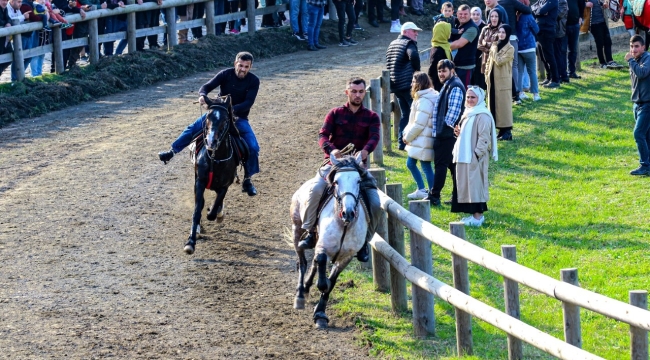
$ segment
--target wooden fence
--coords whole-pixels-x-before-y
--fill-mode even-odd
[[[99,59],[99,44],[106,42],[112,42],[123,39],[127,39],[129,53],[136,52],[136,38],[151,35],[166,34],[169,48],[178,44],[177,31],[206,25],[207,34],[215,34],[215,24],[242,19],[248,19],[248,32],[253,34],[256,30],[255,16],[269,14],[288,9],[287,5],[279,5],[256,9],[254,0],[247,0],[248,10],[222,15],[214,16],[214,0],[165,0],[161,6],[156,3],[144,3],[140,5],[135,4],[135,0],[127,0],[128,5],[123,8],[109,9],[100,9],[87,12],[84,20],[79,14],[69,15],[65,17],[70,24],[85,21],[89,22],[89,36],[81,38],[62,41],[62,29],[58,27],[52,27],[53,43],[26,50],[22,49],[22,34],[42,29],[42,22],[35,22],[18,25],[16,21],[13,26],[0,29],[0,37],[13,36],[14,53],[0,55],[0,64],[13,62],[18,81],[22,81],[24,77],[24,59],[52,52],[56,73],[60,74],[64,71],[63,56],[63,50],[88,45],[90,63],[96,63]],[[99,35],[97,19],[121,14],[127,14],[127,31],[118,32]],[[136,12],[165,9],[166,24],[148,28],[136,29]],[[205,2],[205,18],[186,21],[176,23],[176,6]]]
[[[450,223],[450,232],[446,232],[430,223],[429,201],[410,201],[408,211],[402,207],[402,184],[385,184],[385,193],[380,191],[381,206],[387,215],[386,221],[382,222],[371,242],[374,282],[377,290],[390,293],[393,312],[407,311],[406,279],[412,282],[412,310],[414,333],[419,337],[435,333],[434,295],[455,307],[456,322],[457,351],[459,356],[473,354],[473,347],[471,317],[474,316],[508,333],[508,359],[523,359],[522,340],[553,356],[562,359],[602,359],[582,349],[580,317],[580,308],[584,308],[630,325],[631,347],[630,351],[632,360],[648,359],[648,331],[650,327],[650,314],[647,310],[647,290],[629,291],[630,305],[578,287],[578,269],[561,269],[561,282],[516,263],[516,248],[510,245],[503,245],[501,257],[464,240],[465,232],[463,222]],[[519,283],[562,302],[565,342],[519,321]],[[504,277],[505,311],[500,311],[469,296],[468,260],[473,262]],[[451,252],[454,285],[450,286],[441,282],[432,276],[431,242]],[[404,226],[410,230],[411,265],[404,257]],[[382,189],[385,183],[384,170],[375,169],[373,173]],[[388,270],[374,270],[377,266]]]

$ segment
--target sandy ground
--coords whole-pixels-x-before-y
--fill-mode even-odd
[[[330,331],[314,331],[310,310],[296,311],[291,307],[296,281],[294,253],[288,239],[290,197],[303,181],[313,176],[322,157],[317,145],[317,132],[328,109],[344,103],[344,82],[353,74],[376,78],[381,72],[386,45],[395,35],[386,33],[352,48],[331,47],[316,54],[307,51],[257,62],[253,69],[263,84],[250,118],[261,145],[261,174],[254,179],[260,194],[252,199],[234,185],[225,200],[226,219],[221,225],[203,220],[204,232],[193,257],[182,252],[190,228],[193,203],[193,175],[187,152],[180,153],[166,167],[156,158],[201,111],[194,102],[200,86],[214,75],[207,73],[110,97],[38,118],[19,121],[0,130],[0,264],[0,357],[20,359],[65,358],[176,358],[183,359],[320,358],[347,359],[367,357],[366,351],[355,344],[354,319],[331,316]]]
[[[328,109],[344,103],[344,82],[351,76],[377,77],[382,71],[386,46],[396,36],[387,32],[367,37],[359,46],[347,48],[331,47],[318,53],[302,52],[255,62],[253,72],[261,78],[262,88],[250,117],[260,143],[262,173],[254,178],[260,194],[250,199],[235,185],[225,199],[226,219],[221,225],[203,220],[203,233],[193,257],[182,252],[190,228],[193,205],[193,170],[185,151],[165,166],[157,159],[157,151],[166,150],[183,128],[201,114],[195,102],[198,88],[215,74],[205,73],[110,97],[32,119],[22,120],[0,129],[0,293],[0,358],[31,359],[56,358],[88,359],[110,357],[120,358],[237,359],[265,358],[318,359],[354,359],[367,357],[367,351],[356,344],[354,318],[341,318],[330,312],[330,330],[314,331],[310,312],[291,309],[296,277],[294,253],[287,237],[290,224],[288,213],[291,195],[303,181],[312,177],[322,157],[317,145],[317,132]],[[430,31],[420,37],[421,49],[430,42]],[[594,57],[586,43],[581,55]]]

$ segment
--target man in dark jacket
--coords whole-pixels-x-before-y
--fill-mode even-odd
[[[640,166],[636,169],[630,172],[631,175],[650,175],[650,55],[645,51],[643,37],[636,35],[630,39],[630,51],[625,56],[625,60],[628,62],[631,79],[632,94],[631,99],[634,103],[633,110],[635,121],[634,136],[637,146],[640,159]]]
[[[473,73],[476,67],[476,54],[479,35],[478,28],[472,20],[470,14],[470,8],[467,4],[463,4],[458,8],[457,15],[458,23],[457,28],[460,34],[451,36],[451,42],[450,46],[451,50],[458,50],[454,57],[455,73],[465,87],[469,86],[472,78]]]
[[[440,61],[437,66],[439,79],[444,84],[440,92],[437,103],[434,106],[432,128],[433,136],[434,166],[434,185],[430,190],[428,198],[431,206],[440,206],[440,194],[446,182],[447,168],[451,171],[452,181],[455,181],[455,167],[452,154],[456,139],[454,132],[454,128],[458,123],[464,109],[464,101],[466,89],[461,81],[455,74],[455,64],[451,61],[446,59]]]
[[[389,46],[386,53],[386,64],[390,74],[390,87],[391,93],[394,93],[401,111],[398,136],[399,150],[404,150],[405,146],[402,139],[402,132],[408,123],[410,112],[410,108],[413,100],[410,93],[411,84],[414,72],[420,70],[420,60],[417,45],[417,40],[418,32],[423,31],[412,22],[405,22],[401,28],[401,33],[396,40],[392,41]]]
[[[539,0],[537,9],[534,13],[538,26],[540,30],[537,36],[537,39],[542,49],[542,60],[546,70],[547,75],[547,79],[541,83],[543,86],[549,88],[556,88],[560,86],[559,81],[560,81],[559,74],[554,52],[555,32],[556,23],[558,12],[558,0]]]
[[[558,74],[561,82],[568,83],[569,79],[566,69],[567,69],[567,47],[568,39],[566,35],[566,26],[568,11],[568,5],[567,0],[558,0],[558,14],[556,24],[556,34],[554,44],[554,50],[555,58],[558,68]]]
[[[0,28],[9,27],[11,26],[11,20],[7,10],[8,0],[0,0]],[[7,43],[5,47],[6,37],[0,37],[0,55],[13,52],[11,44]],[[0,64],[0,75],[8,67],[11,65],[11,62],[5,63]]]
[[[581,0],[568,0],[568,11],[566,25],[566,31],[568,51],[568,76],[569,78],[580,79],[581,77],[576,74],[576,66],[579,42],[579,35],[580,27],[583,21],[583,15],[585,7],[585,2]],[[562,69],[559,71],[566,71],[567,69]]]
[[[513,92],[518,95],[523,90],[519,88],[518,75],[518,56],[517,56],[519,48],[518,43],[518,39],[516,33],[518,17],[517,16],[517,12],[523,14],[532,14],[530,7],[517,0],[499,0],[497,4],[504,9],[507,15],[504,22],[509,24],[514,33],[510,37],[510,43],[514,48],[514,53],[515,55],[513,61],[512,73],[515,86],[512,88],[517,92]]]

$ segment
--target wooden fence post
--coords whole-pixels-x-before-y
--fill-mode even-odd
[[[473,341],[472,334],[471,315],[455,307],[456,326],[457,348],[458,356],[473,355]],[[458,290],[468,295],[470,295],[468,267],[467,260],[457,255],[452,253],[452,263],[454,287]],[[463,222],[451,222],[449,225],[450,233],[462,239],[465,239],[465,230]]]
[[[12,71],[15,71],[16,81],[23,81],[25,78],[25,72],[23,52],[22,45],[22,38],[23,34],[13,34],[13,47],[14,49],[13,54],[13,58]],[[19,20],[11,20],[12,26],[20,25]]]
[[[369,109],[371,108],[370,103],[370,93],[371,89],[370,85],[367,85],[366,88],[366,92],[363,100],[362,103],[365,108]]]
[[[206,31],[208,35],[216,35],[216,32],[214,16],[215,11],[214,6],[214,1],[208,1],[204,3],[205,5],[205,17]]]
[[[127,13],[127,40],[128,46],[127,45],[128,53],[132,54],[136,52],[136,13]],[[135,4],[135,0],[127,0],[127,5],[131,5]],[[170,21],[175,21],[175,17],[174,19],[170,19]]]
[[[371,109],[379,115],[380,120],[382,116],[381,111],[381,78],[370,79],[370,95]],[[372,154],[373,156],[373,162],[379,166],[383,166],[383,141],[382,136],[383,130],[380,133],[380,140]]]
[[[396,313],[404,312],[408,310],[406,287],[406,279],[391,265],[390,269],[391,287],[391,299],[392,311]],[[405,257],[404,232],[404,226],[394,217],[388,216],[388,239],[389,245],[403,257]],[[396,184],[387,184],[385,193],[397,203],[402,204],[402,183]]]
[[[390,77],[390,72],[387,70],[383,70],[381,78],[381,118],[384,150],[388,153],[392,152],[391,127],[390,118],[391,120],[391,110]]]
[[[391,283],[390,280],[390,266],[388,262],[380,253],[373,249],[371,250],[372,256],[373,279],[376,291],[389,292]],[[384,191],[386,181],[385,170],[380,168],[369,169],[370,174],[377,180],[378,189]],[[375,232],[385,239],[388,239],[387,215],[383,210],[377,225]]]
[[[435,333],[434,298],[432,294],[420,288],[413,283],[411,288],[412,298],[413,321],[414,335],[417,337],[422,337]],[[410,230],[410,248],[412,265],[427,274],[432,276],[432,256],[431,243],[425,238]],[[428,199],[419,201],[409,201],[409,211],[427,222],[430,222],[430,208]]]
[[[506,309],[505,308],[507,314],[517,319],[520,319],[520,311],[519,298],[518,283],[504,277],[504,297]],[[523,349],[521,340],[511,335],[507,335],[508,351],[508,360],[519,360],[523,359]],[[513,245],[501,245],[502,256],[506,259],[516,262],[516,247]]]
[[[98,30],[98,19],[92,19],[88,21],[89,29],[89,36],[88,40],[89,52],[89,59],[91,64],[96,64],[99,60],[99,54],[100,54],[99,50],[98,35],[99,37]]]
[[[393,130],[393,136],[398,140],[397,138],[399,133],[399,123],[401,116],[401,110],[397,101],[397,99],[395,95],[393,93],[391,103],[393,118],[392,128]]]
[[[580,313],[580,307],[566,302],[562,302],[564,322],[564,330],[565,342],[582,349],[582,347]],[[575,268],[571,268],[567,269],[561,269],[561,280],[575,286],[579,286],[578,275],[578,270]]]
[[[631,360],[647,360],[649,355],[648,348],[648,331],[637,327],[630,326],[631,346]],[[643,290],[635,290],[629,292],[629,301],[631,305],[644,309],[647,309],[647,291]]]
[[[255,33],[256,29],[255,12],[256,11],[255,0],[246,0],[247,2],[247,8],[246,13],[247,17],[248,33],[251,34]]]
[[[56,74],[62,74],[65,70],[65,66],[63,60],[62,37],[62,31],[59,25],[56,27],[52,28],[53,40],[53,46],[52,61],[54,61]]]
[[[166,35],[167,37],[168,48],[170,51],[173,47],[178,45],[177,27],[176,18],[176,7],[170,7],[165,9],[165,15],[167,23]],[[207,17],[206,20],[207,22]]]

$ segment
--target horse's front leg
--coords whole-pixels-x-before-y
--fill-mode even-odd
[[[305,304],[305,300],[309,293],[309,289],[304,286],[305,273],[307,272],[307,261],[305,255],[305,250],[297,246],[297,239],[294,245],[296,253],[298,257],[297,265],[299,273],[298,285],[296,291],[296,295],[294,299],[294,309],[304,309]],[[300,237],[296,238],[299,239]]]
[[[195,207],[192,220],[192,225],[190,235],[186,244],[185,243],[184,251],[189,255],[193,254],[195,250],[197,229],[200,225],[201,216],[204,205],[204,200],[205,184],[197,177],[194,190],[195,194]]]
[[[211,208],[207,215],[207,219],[211,221],[217,220],[219,223],[223,221],[225,213],[224,210],[223,202],[228,189],[227,186],[216,191],[217,195]]]
[[[327,291],[322,291],[319,301],[314,310],[313,318],[316,328],[321,329],[327,329],[329,320],[325,312],[327,303],[329,299],[329,296],[334,287],[341,272],[346,268],[350,261],[351,261],[352,257],[350,257],[345,260],[338,263],[339,264],[332,267],[331,273],[329,278],[327,279],[328,287]]]

